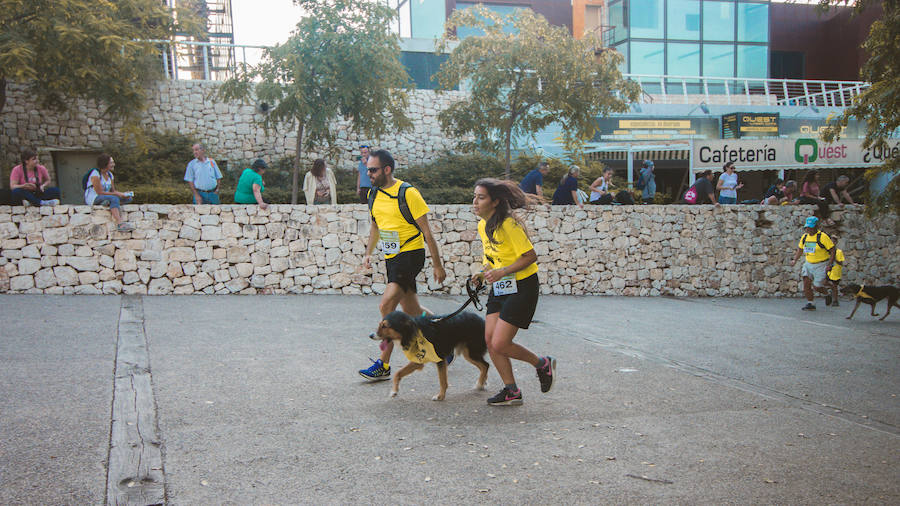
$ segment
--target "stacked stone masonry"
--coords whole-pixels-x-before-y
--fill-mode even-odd
[[[0,207],[0,292],[60,294],[250,294],[265,293],[378,294],[385,289],[384,260],[378,259],[370,272],[361,270],[370,221],[365,205],[317,206],[272,205],[267,211],[254,206],[124,205],[124,216],[137,227],[131,232],[117,232],[107,208],[63,205],[55,207]],[[742,206],[596,206],[583,210],[573,206],[541,206],[528,212],[526,222],[538,256],[542,294],[673,296],[790,296],[799,294],[799,267],[789,266],[801,233],[801,220],[813,211],[805,206],[763,208]],[[834,212],[838,225],[830,230],[846,253],[845,282],[896,283],[900,276],[900,248],[896,239],[900,222],[895,216],[867,220],[858,208]],[[476,231],[477,220],[467,205],[434,205],[430,218],[448,275],[442,287],[434,282],[430,258],[419,278],[420,292],[460,294],[466,277],[480,269],[482,254]]]
[[[258,122],[264,118],[255,105],[237,102],[219,103],[212,97],[221,83],[202,81],[159,81],[149,89],[147,108],[141,119],[142,127],[150,131],[178,131],[208,145],[211,154],[219,159],[242,163],[260,157],[271,160],[296,154],[296,129],[285,125],[267,133]],[[9,84],[7,102],[0,120],[0,147],[4,153],[2,173],[7,176],[11,167],[19,163],[18,154],[22,147],[33,147],[44,153],[57,150],[98,150],[122,137],[122,121],[104,117],[104,106],[88,100],[74,100],[68,112],[42,110],[22,85]],[[328,160],[332,167],[355,168],[359,144],[366,143],[387,149],[396,154],[399,167],[432,161],[455,146],[455,141],[442,134],[437,117],[439,112],[465,95],[460,92],[437,94],[431,90],[413,90],[409,95],[409,103],[406,111],[413,128],[400,133],[390,132],[381,139],[365,138],[352,131],[348,122],[342,121],[336,124],[338,158]],[[324,145],[322,152],[304,153],[309,161],[324,156]],[[43,155],[41,161],[52,171],[52,157]],[[185,165],[190,158],[190,153],[185,151]]]

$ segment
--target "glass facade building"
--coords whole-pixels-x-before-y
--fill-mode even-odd
[[[756,0],[610,0],[608,23],[611,28],[611,46],[626,58],[621,70],[626,73],[639,74],[686,76],[767,78],[769,73],[769,2]]]

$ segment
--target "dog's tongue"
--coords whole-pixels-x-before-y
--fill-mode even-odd
[[[382,340],[382,341],[379,346],[381,351],[383,351],[386,349],[387,345],[387,340]]]

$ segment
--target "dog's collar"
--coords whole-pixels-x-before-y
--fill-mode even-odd
[[[861,285],[859,290],[856,295],[856,297],[869,298],[873,298],[871,295],[867,294],[864,290],[865,286]]]

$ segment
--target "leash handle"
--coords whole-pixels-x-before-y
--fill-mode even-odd
[[[472,283],[472,278],[468,278],[466,282],[466,289],[468,296],[468,298],[464,304],[458,309],[452,313],[443,317],[430,319],[434,323],[436,323],[446,319],[452,318],[460,313],[472,302],[477,311],[483,311],[483,306],[479,299],[479,292],[484,289],[484,285],[480,278],[474,286]]]

